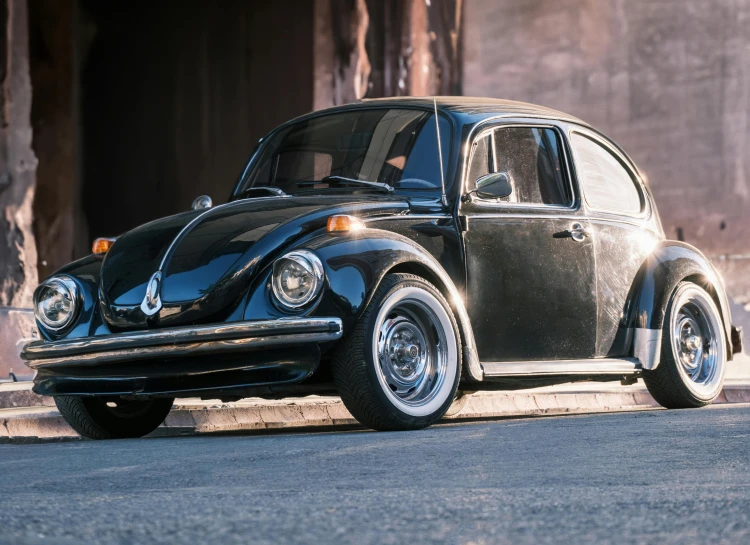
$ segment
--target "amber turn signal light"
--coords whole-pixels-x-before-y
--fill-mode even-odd
[[[353,216],[347,215],[335,215],[328,218],[326,229],[328,233],[342,233],[355,231],[359,231],[366,228],[365,224],[359,219]]]
[[[97,254],[103,254],[107,253],[114,243],[116,239],[114,238],[96,238],[92,245],[92,253]]]

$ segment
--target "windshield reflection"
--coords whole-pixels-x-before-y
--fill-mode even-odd
[[[277,187],[289,195],[326,191],[377,191],[375,184],[341,184],[341,179],[384,184],[397,190],[439,192],[441,187],[441,176],[437,145],[436,127],[434,114],[423,110],[394,108],[389,110],[380,108],[340,112],[313,118],[283,128],[263,144],[244,185],[238,190],[237,195],[256,187]],[[447,151],[450,147],[451,129],[450,123],[445,117],[439,116],[440,132],[443,151],[443,169],[447,168]]]

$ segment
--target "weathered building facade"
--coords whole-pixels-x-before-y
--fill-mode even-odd
[[[464,42],[463,87],[464,94],[498,96],[543,104],[576,115],[604,131],[624,147],[650,179],[667,235],[694,244],[711,256],[724,271],[736,297],[750,297],[750,283],[740,271],[750,256],[750,35],[750,0],[531,0],[515,2],[488,0],[467,0],[464,13],[464,25],[467,30]]]
[[[0,380],[6,377],[19,335],[28,335],[30,321],[12,307],[28,307],[34,285],[61,265],[87,252],[93,237],[113,236],[150,219],[186,209],[196,195],[207,193],[218,203],[225,198],[260,136],[282,121],[308,111],[361,98],[394,95],[460,94],[499,97],[534,102],[572,113],[602,129],[625,147],[650,178],[668,235],[698,245],[722,268],[735,299],[750,302],[750,280],[746,280],[750,193],[750,0],[276,0],[272,2],[177,0],[151,2],[144,0],[1,0],[0,4],[2,100],[0,147],[0,321],[14,327],[0,327]]]

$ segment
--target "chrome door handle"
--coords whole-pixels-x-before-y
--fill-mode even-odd
[[[581,223],[576,222],[571,225],[571,228],[566,231],[573,240],[577,242],[581,242],[585,240],[585,238],[590,236],[593,234],[591,229],[584,228]]]

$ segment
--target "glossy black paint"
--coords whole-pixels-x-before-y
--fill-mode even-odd
[[[590,238],[578,243],[563,234],[575,222],[586,222],[574,212],[563,217],[538,214],[530,217],[514,214],[498,213],[496,208],[473,205],[463,207],[469,219],[469,230],[465,234],[468,279],[467,304],[476,336],[480,360],[489,362],[558,359],[578,359],[594,357],[597,326],[597,308],[594,245]]]
[[[648,257],[664,237],[642,221],[620,218],[605,214],[594,212],[589,214],[594,241],[597,278],[596,298],[598,310],[597,314],[596,357],[618,357],[630,355],[633,336],[633,324],[629,321],[633,310],[633,299],[637,295],[643,268]]]
[[[69,264],[58,270],[55,274],[64,274],[72,277],[80,289],[80,309],[71,327],[58,332],[47,331],[40,323],[38,329],[43,339],[54,340],[62,338],[85,337],[103,333],[100,329],[103,326],[98,304],[98,290],[101,266],[104,255],[90,255]]]
[[[728,345],[730,360],[733,352],[731,344],[732,334],[731,314],[727,297],[718,274],[708,260],[695,248],[685,243],[674,241],[663,241],[652,251],[645,261],[639,273],[638,290],[633,302],[633,309],[630,315],[630,324],[634,327],[653,329],[661,329],[665,318],[666,309],[673,292],[679,282],[689,280],[702,286],[710,293],[721,313]]]
[[[379,199],[364,195],[325,198],[320,196],[300,198],[284,197],[268,197],[235,201],[224,206],[165,219],[169,231],[178,217],[186,228],[176,240],[149,236],[149,232],[158,227],[159,221],[134,230],[117,240],[104,262],[102,269],[102,311],[107,322],[114,331],[225,321],[258,270],[270,263],[293,241],[324,226],[329,215],[353,213],[366,217],[372,214],[391,214],[408,211],[408,204],[404,198]],[[163,276],[161,296],[165,308],[155,317],[147,319],[140,309],[147,281],[163,260]],[[193,218],[198,218],[192,225],[188,225]]]
[[[648,188],[644,187],[648,207],[640,218],[624,218],[590,210],[582,199],[571,154],[566,169],[576,198],[571,208],[494,207],[473,198],[462,203],[468,144],[480,128],[499,123],[552,125],[564,136],[573,128],[596,132],[581,121],[558,112],[516,103],[441,99],[437,107],[452,121],[454,138],[447,153],[450,167],[446,175],[446,203],[438,193],[383,195],[354,190],[311,196],[239,199],[209,210],[192,211],[152,222],[120,236],[105,259],[92,255],[60,269],[79,283],[84,301],[76,323],[61,336],[76,337],[190,324],[205,324],[303,315],[340,317],[346,334],[357,321],[385,273],[396,271],[422,275],[443,291],[456,312],[465,347],[463,380],[476,389],[492,385],[483,382],[479,362],[631,356],[633,331],[637,327],[660,329],[668,300],[677,282],[687,278],[701,282],[716,298],[731,340],[731,319],[723,287],[707,258],[686,244],[666,241]],[[273,355],[253,354],[270,366],[228,363],[212,367],[211,379],[201,383],[205,360],[129,369],[98,368],[94,372],[69,369],[39,374],[36,390],[44,393],[183,392],[225,392],[237,386],[242,391],[259,384],[308,380],[320,361],[329,358],[336,343],[312,347],[313,360],[300,356],[300,369],[281,377]],[[281,310],[272,300],[269,288],[272,262],[286,251],[300,247],[314,251],[325,265],[326,284],[318,301],[297,313]],[[147,281],[163,261],[163,310],[148,320],[140,309]],[[356,233],[333,235],[325,233],[326,220],[333,214],[350,214],[363,218],[369,229]],[[432,108],[423,99],[366,102],[341,108],[402,107]],[[593,235],[578,243],[565,234],[573,222],[582,223]],[[60,338],[39,328],[46,339]],[[241,188],[252,160],[236,187]],[[180,372],[182,364],[198,371]],[[283,353],[280,361],[289,363],[291,356]]]
[[[313,250],[322,260],[329,280],[326,292],[314,314],[322,316],[331,315],[342,317],[345,331],[351,328],[364,310],[383,277],[389,272],[417,272],[428,279],[446,295],[449,301],[453,280],[432,256],[410,239],[395,233],[379,229],[368,229],[362,232],[341,237],[326,235],[316,237],[306,242],[305,247]]]

